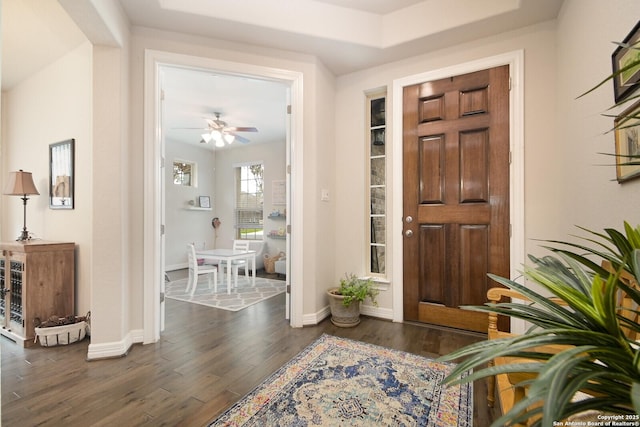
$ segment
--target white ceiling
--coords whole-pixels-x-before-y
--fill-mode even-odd
[[[387,14],[414,4],[420,3],[423,0],[317,0],[317,1],[345,8],[349,8],[379,14]]]
[[[315,56],[337,76],[392,61],[420,54],[555,18],[564,0],[209,0],[119,0],[130,24],[209,37],[263,47],[298,52]],[[187,140],[195,144],[201,139],[198,131],[177,131],[177,127],[206,127],[205,119],[218,111],[230,126],[256,126],[260,131],[256,134],[242,134],[254,143],[266,142],[284,137],[284,90],[281,86],[258,81],[220,76],[215,77],[208,73],[167,70],[165,117],[167,124],[165,135],[169,140]],[[60,0],[68,9],[72,4],[74,21],[57,0],[2,0],[2,89],[6,90],[87,40],[76,22],[87,16],[76,12],[83,7],[94,10],[96,0]]]
[[[265,47],[311,54],[318,57],[336,76],[407,57],[432,51],[556,18],[564,0],[215,0],[120,0],[131,23],[138,26],[158,28]]]
[[[86,38],[58,2],[49,0],[2,0],[0,3],[2,8],[1,12],[2,18],[0,22],[1,27],[2,61],[1,59],[2,91],[11,88],[21,81],[59,58],[84,42]]]
[[[286,119],[286,86],[274,82],[179,68],[164,67],[162,70],[164,91],[163,126],[167,142],[199,143],[207,125],[206,119],[215,119],[214,113],[221,113],[220,119],[233,127],[257,127],[258,133],[241,132],[237,134],[250,140],[250,144],[277,142],[284,142]],[[205,146],[214,150],[214,143],[209,143]],[[242,143],[234,142],[231,146],[242,146]]]

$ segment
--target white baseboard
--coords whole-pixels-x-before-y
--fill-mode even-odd
[[[144,343],[144,330],[142,329],[136,329],[138,330],[134,330],[130,331],[129,335],[131,336],[131,340],[133,344],[142,343]]]
[[[361,305],[360,310],[361,314],[365,315],[379,318],[383,319],[392,320],[393,318],[393,310],[389,308],[382,308],[373,306],[365,305]]]
[[[143,343],[143,330],[135,330],[129,332],[121,341],[108,343],[94,344],[89,344],[87,356],[87,360],[94,360],[119,357],[125,356],[134,343]]]
[[[318,312],[310,314],[303,314],[303,326],[316,325],[326,318],[330,316],[330,309],[328,305],[322,309]]]
[[[182,264],[166,265],[165,266],[165,272],[169,271],[173,271],[177,270],[186,269],[188,268],[188,263],[180,263]]]
[[[393,320],[393,310],[388,308],[383,308],[365,305],[361,305],[361,314],[382,319]],[[331,315],[330,308],[328,304],[319,311],[315,313],[303,315],[303,326],[316,325],[320,323],[323,320]]]

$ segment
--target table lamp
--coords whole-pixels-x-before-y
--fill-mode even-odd
[[[4,189],[4,194],[9,195],[22,196],[24,213],[24,223],[22,232],[17,241],[24,241],[29,240],[29,235],[26,226],[26,207],[28,198],[27,195],[40,195],[34,184],[31,172],[26,172],[22,170],[18,171],[10,172],[9,178],[7,184]]]

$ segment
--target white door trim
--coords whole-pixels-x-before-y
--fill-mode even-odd
[[[393,321],[403,322],[403,237],[402,231],[403,205],[402,146],[403,88],[411,85],[505,65],[509,65],[511,82],[509,111],[511,160],[510,169],[510,211],[511,227],[510,250],[510,273],[512,278],[517,277],[519,269],[525,262],[524,188],[524,50],[519,50],[402,78],[393,82],[393,158],[393,179],[392,238],[393,252],[392,269]]]
[[[280,81],[290,85],[291,95],[291,138],[288,148],[291,155],[291,191],[289,196],[291,201],[291,222],[293,230],[291,236],[292,260],[302,260],[302,229],[295,226],[302,223],[302,198],[297,193],[303,190],[303,175],[301,169],[303,162],[303,74],[300,72],[255,65],[153,50],[145,50],[144,88],[144,181],[143,272],[143,343],[150,343],[158,341],[160,337],[160,282],[164,280],[160,259],[160,195],[160,166],[162,161],[159,144],[160,128],[158,112],[160,87],[159,88],[159,70],[161,66],[173,66],[208,70],[235,75]],[[290,325],[296,327],[303,327],[303,315],[302,262],[293,262],[291,266],[291,299],[292,307]]]

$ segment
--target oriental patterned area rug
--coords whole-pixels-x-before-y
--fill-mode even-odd
[[[186,278],[166,283],[165,288],[165,294],[167,298],[199,304],[231,311],[238,311],[267,299],[285,292],[286,288],[286,281],[256,277],[254,287],[251,282],[241,275],[238,279],[238,287],[234,288],[232,283],[231,293],[227,295],[226,276],[224,283],[219,279],[217,290],[209,289],[206,275],[200,275],[195,294],[192,296],[185,291],[187,280]]]
[[[440,427],[471,427],[473,411],[472,386],[468,384],[444,387],[440,385],[441,381],[455,365],[450,363],[441,363],[416,355],[324,334],[208,426],[417,426]]]

